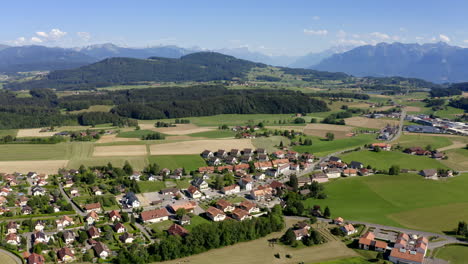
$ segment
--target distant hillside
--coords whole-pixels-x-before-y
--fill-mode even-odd
[[[318,64],[323,60],[332,56],[332,55],[342,53],[352,49],[354,47],[348,46],[338,46],[322,51],[323,52],[310,53],[304,56],[302,56],[298,58],[293,62],[288,65],[288,67],[297,68],[308,68],[312,67],[317,64]]]
[[[140,82],[166,82],[189,81],[197,81],[201,82],[219,80],[230,80],[243,77],[248,71],[254,67],[266,67],[266,65],[238,59],[234,57],[212,52],[200,52],[184,56],[179,59],[153,57],[144,60],[140,59],[126,58],[110,58],[96,63],[71,70],[64,70],[54,71],[47,75],[44,79],[18,83],[12,83],[5,85],[6,88],[13,89],[48,88],[65,89],[86,89],[121,84],[128,84]]]
[[[312,68],[318,70],[343,72],[357,76],[374,76],[378,77],[389,76],[396,76],[420,78],[438,83],[449,82],[459,82],[468,81],[468,49],[448,45],[445,43],[441,42],[432,44],[409,44],[395,43],[391,44],[385,43],[381,43],[375,46],[368,45],[359,47],[343,53],[333,55]]]
[[[26,71],[45,71],[61,69],[70,69],[89,64],[96,61],[95,59],[79,52],[67,49],[59,48],[52,48],[40,46],[22,46],[20,47],[8,47],[0,48],[0,72],[12,73]]]
[[[0,50],[1,50],[11,47],[6,45],[1,44],[0,45]]]
[[[96,58],[96,60],[101,60],[106,58],[117,57],[121,57],[136,58],[145,59],[151,57],[178,58],[188,54],[196,52],[196,50],[190,50],[182,48],[175,46],[162,46],[143,48],[128,48],[120,47],[110,43],[105,44],[95,45],[80,48],[73,49],[91,57]]]

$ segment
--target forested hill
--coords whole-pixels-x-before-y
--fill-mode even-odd
[[[76,89],[87,89],[122,84],[130,84],[140,82],[165,82],[188,81],[196,81],[201,82],[219,80],[230,80],[243,77],[254,67],[266,67],[265,64],[256,63],[217,53],[211,52],[200,52],[187,55],[177,59],[154,57],[147,59],[121,58],[111,58],[89,65],[81,67],[77,69],[53,71],[43,79],[26,82],[8,84],[4,87],[11,89],[54,88],[59,90]]]

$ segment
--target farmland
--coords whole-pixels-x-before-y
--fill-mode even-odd
[[[328,198],[324,200],[306,200],[305,204],[308,208],[315,204],[331,207],[332,217],[340,216],[346,219],[382,224],[392,226],[413,228],[418,230],[431,231],[440,233],[453,230],[457,223],[462,220],[468,221],[468,213],[461,213],[459,209],[467,206],[468,198],[464,187],[468,185],[468,173],[446,180],[440,181],[426,180],[415,174],[401,174],[399,175],[379,175],[364,177],[356,177],[336,180],[325,184],[326,191]]]
[[[189,171],[194,170],[200,167],[205,166],[205,161],[198,155],[162,155],[158,156],[149,156],[149,163],[156,163],[162,168],[167,168],[172,170],[178,168],[184,168]]]
[[[379,169],[387,169],[393,165],[397,165],[403,169],[420,170],[430,168],[447,168],[447,166],[436,160],[426,156],[417,156],[395,151],[385,151],[377,152],[366,150],[361,151],[353,152],[346,154],[340,157],[346,162],[349,163],[352,161],[358,161],[364,164],[364,166],[370,165],[374,168]]]
[[[453,137],[437,136],[432,135],[410,134],[404,134],[396,141],[392,143],[394,143],[399,145],[404,148],[416,146],[424,147],[428,145],[430,145],[435,149],[451,145],[452,143],[451,138]]]
[[[370,143],[375,141],[375,135],[371,134],[363,134],[352,137],[343,139],[338,139],[331,141],[327,141],[321,138],[315,137],[307,137],[312,139],[313,143],[311,146],[294,146],[293,148],[294,150],[302,153],[305,152],[313,153],[317,156],[323,156],[342,150],[350,149],[362,146]]]
[[[143,136],[145,136],[154,133],[154,131],[146,130],[133,130],[135,131],[130,131],[120,132],[117,136],[117,137],[126,138],[140,138]]]
[[[195,154],[199,154],[206,149],[210,149],[214,151],[220,149],[224,149],[229,150],[233,148],[241,149],[246,148],[253,148],[253,146],[250,139],[214,139],[212,140],[202,140],[186,141],[174,143],[169,143],[153,145],[150,146],[151,155],[174,155]]]
[[[468,246],[464,245],[449,245],[440,249],[435,253],[435,257],[449,261],[450,261],[451,264],[466,264],[467,262],[468,250]]]

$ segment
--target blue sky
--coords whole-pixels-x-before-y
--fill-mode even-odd
[[[0,42],[12,45],[26,45],[33,44],[70,47],[110,42],[120,45],[138,47],[170,44],[185,47],[197,46],[203,48],[211,49],[245,47],[268,54],[300,55],[323,50],[332,46],[372,44],[380,42],[392,42],[421,43],[443,41],[453,45],[468,46],[468,20],[466,16],[468,1],[456,0],[447,1],[437,0],[310,0],[266,1],[260,0],[210,1],[200,0],[172,1],[144,0],[79,0],[32,0],[26,1],[17,0],[13,1],[2,1],[0,16]]]

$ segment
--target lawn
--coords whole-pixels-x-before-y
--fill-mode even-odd
[[[468,263],[467,257],[468,255],[468,246],[464,245],[450,245],[442,248],[438,250],[435,256],[435,257],[449,261],[450,261],[451,264],[464,264]]]
[[[360,257],[352,257],[354,258],[349,258],[337,260],[331,261],[321,262],[318,264],[367,264],[372,263]],[[312,264],[311,262],[310,264]]]
[[[149,225],[150,226],[148,227],[156,232],[164,231],[168,229],[174,222],[170,220],[167,220],[162,222],[156,223]]]
[[[194,227],[199,225],[204,224],[210,223],[210,221],[200,216],[196,215],[191,218],[191,224],[186,226],[184,226],[187,230],[191,231]]]
[[[132,131],[120,132],[117,136],[117,137],[126,138],[140,138],[143,136],[144,136],[155,133],[154,131],[146,130],[134,130]]]
[[[290,140],[288,138],[281,136],[272,136],[268,137],[261,137],[253,139],[252,140],[252,144],[257,148],[261,148],[265,149],[268,153],[271,153],[277,150],[279,150],[274,146],[279,146],[281,141],[282,141],[284,146],[288,146],[290,144]]]
[[[158,164],[160,168],[167,168],[172,170],[178,168],[184,168],[188,171],[196,170],[200,167],[206,166],[205,161],[198,155],[160,155],[156,156],[149,156],[149,162]]]
[[[142,193],[151,192],[157,192],[165,188],[166,188],[165,182],[163,181],[156,181],[152,182],[148,181],[139,181],[137,183]]]
[[[329,206],[333,217],[340,216],[347,219],[415,229],[440,233],[454,229],[459,221],[463,220],[468,221],[468,212],[462,212],[462,208],[466,208],[468,204],[468,194],[465,189],[468,184],[468,174],[461,175],[450,179],[441,181],[427,180],[416,174],[401,174],[396,176],[384,175],[379,175],[364,177],[343,178],[324,184],[328,198],[323,200],[307,199],[304,205],[309,208],[316,204],[323,207]]]
[[[208,131],[190,134],[189,135],[189,136],[194,137],[216,138],[233,138],[236,134],[234,131],[230,130],[214,130],[212,131]]]
[[[362,134],[357,136],[348,138],[333,140],[335,141],[329,141],[323,140],[317,137],[307,137],[312,139],[314,145],[308,146],[294,146],[293,148],[294,150],[302,153],[307,152],[315,154],[317,156],[325,156],[332,153],[342,150],[350,149],[362,146],[369,143],[376,142],[375,135],[371,134]]]
[[[462,109],[456,108],[449,106],[447,106],[447,109],[437,111],[433,114],[435,115],[442,118],[452,119],[456,118],[456,115],[462,115],[464,114],[464,110]]]
[[[5,264],[16,264],[17,262],[13,258],[6,254],[2,252],[0,252],[0,263]]]
[[[387,169],[393,165],[398,165],[402,169],[407,169],[418,170],[434,168],[434,169],[443,168],[447,168],[447,166],[436,160],[426,156],[422,156],[410,155],[402,152],[396,151],[386,151],[376,152],[367,150],[363,150],[345,154],[340,157],[347,163],[349,163],[352,161],[356,161],[360,162],[364,164],[364,166],[370,165],[374,168],[381,169]]]
[[[394,144],[398,144],[404,148],[408,147],[417,146],[425,148],[428,144],[429,145],[436,149],[447,146],[451,145],[452,143],[451,137],[438,136],[428,135],[408,135],[404,134],[406,135],[401,135],[401,137],[396,141],[392,143]],[[456,138],[455,136],[454,139]]]

